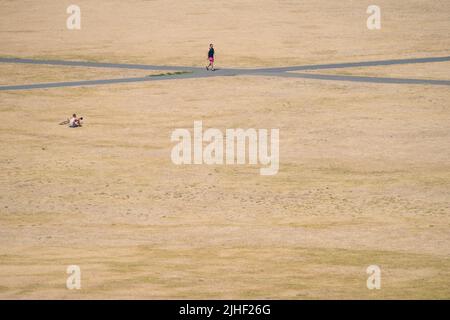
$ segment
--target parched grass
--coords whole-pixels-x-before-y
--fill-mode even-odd
[[[74,263],[80,265],[82,272],[82,289],[77,294],[82,298],[106,295],[110,297],[189,298],[201,299],[210,298],[266,298],[305,299],[322,298],[411,299],[450,298],[448,275],[450,259],[438,256],[391,251],[326,248],[238,246],[228,247],[166,248],[143,245],[125,248],[71,249],[55,248],[49,256],[37,249],[28,253],[21,252],[22,259],[15,253],[2,255],[0,267],[4,276],[13,268],[16,275],[1,278],[0,294],[5,297],[24,296],[37,297],[41,296],[64,297],[69,293],[65,288],[65,266]],[[367,290],[366,285],[366,268],[373,264],[379,265],[382,272],[382,290]]]

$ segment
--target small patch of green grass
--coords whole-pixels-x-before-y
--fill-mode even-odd
[[[159,77],[163,76],[180,75],[182,74],[193,73],[189,71],[178,71],[176,72],[169,72],[152,75],[149,75],[149,77]]]

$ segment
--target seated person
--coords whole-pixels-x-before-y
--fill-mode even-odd
[[[75,113],[72,117],[69,121],[69,127],[80,127],[82,126],[82,122],[80,122],[84,119],[81,117],[82,118],[77,118]]]

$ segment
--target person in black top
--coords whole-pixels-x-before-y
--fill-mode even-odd
[[[214,51],[213,44],[210,44],[210,48],[208,52],[208,57],[209,65],[205,67],[208,71],[211,66],[211,70],[214,71],[215,71],[214,66]]]

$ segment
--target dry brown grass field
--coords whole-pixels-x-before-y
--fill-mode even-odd
[[[233,299],[450,299],[450,86],[351,82],[241,75],[235,76],[12,91],[0,91],[0,299],[112,299],[116,298]],[[214,42],[218,68],[249,68],[450,56],[450,1],[376,0],[382,11],[382,30],[367,30],[367,8],[373,1],[290,0],[168,1],[85,1],[0,1],[0,57],[10,57],[204,67],[208,45]],[[261,176],[257,165],[174,165],[171,160],[171,132],[177,128],[191,128],[195,120],[202,120],[204,128],[280,128],[280,170],[275,176]],[[0,63],[0,86],[155,75],[158,71]],[[450,80],[450,62],[307,71],[307,73]],[[66,29],[67,7],[74,2],[81,7],[81,30]],[[81,290],[66,289],[67,265],[78,265],[81,269]],[[381,290],[369,290],[366,286],[368,265],[381,267]],[[75,112],[85,117],[84,127],[73,129],[57,124]]]

